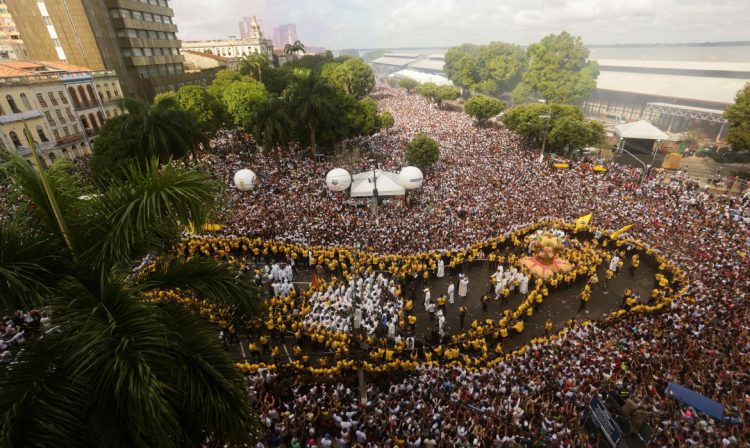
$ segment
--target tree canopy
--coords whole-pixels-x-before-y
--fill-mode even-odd
[[[521,46],[502,42],[493,42],[486,45],[465,44],[449,49],[445,56],[445,64],[444,69],[449,78],[457,85],[470,90],[492,96],[498,96],[503,93],[512,91],[520,81],[526,68],[526,54]]]
[[[529,62],[528,70],[523,74],[522,83],[514,88],[513,97],[514,102],[521,102],[528,99],[530,94],[537,94],[549,103],[575,104],[579,103],[589,95],[596,87],[596,79],[599,74],[599,65],[594,61],[588,60],[589,52],[580,37],[575,37],[566,32],[555,35],[550,33],[539,42],[531,45],[527,51]]]
[[[154,301],[166,291],[178,291],[181,296],[232,309],[241,320],[257,315],[261,303],[260,292],[248,276],[208,257],[185,259],[164,255],[137,276],[132,271],[147,254],[164,254],[180,237],[180,222],[205,223],[218,186],[204,174],[168,165],[161,167],[155,158],[144,164],[128,164],[117,179],[102,178],[96,185],[85,184],[70,173],[70,167],[59,158],[48,170],[37,169],[15,155],[6,167],[26,202],[12,219],[0,221],[0,301],[5,309],[44,307],[54,323],[55,331],[27,340],[21,350],[13,350],[11,368],[0,369],[0,401],[5,404],[0,411],[0,438],[3,446],[108,447],[156,446],[165,447],[199,446],[209,437],[219,444],[238,445],[257,438],[259,427],[241,375],[215,335],[215,327],[173,301]]]
[[[436,103],[438,107],[442,107],[442,103],[445,101],[456,100],[460,95],[459,89],[453,86],[447,85],[437,85],[433,83],[425,83],[417,86],[417,93],[418,93],[431,101]]]
[[[239,127],[248,125],[254,109],[265,101],[268,93],[265,87],[262,83],[252,80],[234,81],[227,86],[222,93],[222,98],[229,114],[234,124]]]
[[[531,103],[514,107],[505,113],[502,120],[506,127],[539,146],[546,136],[550,146],[554,149],[562,149],[567,146],[571,149],[579,149],[583,147],[600,143],[604,136],[604,129],[602,124],[596,121],[586,121],[582,112],[579,107],[568,105]]]
[[[748,83],[737,94],[735,98],[735,103],[731,105],[725,110],[724,115],[728,122],[728,141],[734,150],[750,150],[750,83]]]
[[[389,129],[394,126],[395,122],[395,120],[393,116],[390,111],[384,111],[379,115],[381,129]]]
[[[270,64],[269,60],[266,54],[262,53],[255,53],[244,56],[239,62],[239,70],[240,74],[250,76],[258,81],[262,82],[262,73],[264,68],[269,66]]]
[[[440,156],[440,151],[438,142],[425,134],[420,133],[406,146],[404,155],[406,162],[410,165],[416,166],[421,169],[425,170],[439,160]]]
[[[414,90],[419,84],[416,80],[406,77],[408,78],[402,78],[402,79],[398,81],[398,86],[405,89],[410,92]]]
[[[227,112],[223,104],[203,87],[194,85],[181,86],[177,91],[175,98],[180,107],[194,115],[200,128],[201,132],[207,135],[213,135],[221,128],[226,117]]]
[[[474,95],[465,102],[464,107],[464,112],[475,118],[480,125],[484,123],[489,119],[497,115],[505,109],[506,105],[501,100],[483,95]]]
[[[364,98],[374,89],[375,83],[375,78],[372,69],[361,58],[349,57],[343,62],[333,62],[324,64],[321,73],[322,77],[343,94],[351,95],[358,99]]]

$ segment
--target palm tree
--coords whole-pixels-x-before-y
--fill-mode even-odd
[[[317,129],[322,122],[328,119],[333,112],[333,98],[335,94],[335,90],[324,79],[314,72],[310,72],[305,75],[297,77],[287,89],[287,97],[290,101],[295,113],[295,117],[300,124],[307,128],[310,134],[310,143],[314,153],[316,150],[316,133]]]
[[[253,109],[248,127],[252,132],[255,137],[263,147],[270,149],[277,145],[288,143],[290,133],[289,131],[292,126],[292,121],[290,117],[289,103],[282,98],[279,98],[273,95],[269,95],[268,100],[262,103],[257,107]]]
[[[253,76],[257,73],[257,80],[262,83],[262,70],[269,65],[269,60],[266,54],[258,53],[254,53],[246,56],[239,61],[239,70],[241,74]]]
[[[296,56],[298,52],[305,53],[305,47],[303,43],[297,39],[294,43],[285,45],[284,50],[285,54],[292,57],[293,60],[296,60]]]
[[[205,144],[205,136],[200,133],[195,116],[180,107],[174,95],[161,97],[154,104],[149,105],[134,99],[126,98],[119,101],[119,106],[127,112],[120,131],[124,135],[134,135],[138,142],[138,151],[143,158],[157,156],[162,163],[172,159],[180,159],[191,153],[195,154],[201,144]]]
[[[240,374],[218,342],[211,325],[172,303],[155,303],[143,299],[157,291],[176,290],[213,303],[233,307],[239,319],[257,313],[260,296],[250,279],[209,258],[182,259],[164,254],[149,269],[137,272],[132,268],[148,254],[164,253],[179,237],[178,223],[203,223],[217,189],[215,183],[202,173],[167,165],[161,168],[157,160],[125,166],[121,177],[102,180],[95,185],[82,185],[60,158],[44,171],[35,151],[36,168],[15,155],[4,165],[27,203],[12,219],[0,222],[0,305],[6,308],[41,306],[49,313],[55,328],[26,342],[0,370],[0,446],[70,447],[91,446],[124,447],[197,447],[208,438],[222,444],[241,444],[258,437],[257,423]]]

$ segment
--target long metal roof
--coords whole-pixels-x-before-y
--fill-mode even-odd
[[[395,66],[399,67],[403,67],[416,61],[416,59],[409,58],[393,57],[383,56],[372,61],[371,63],[376,64]]]
[[[608,71],[602,71],[597,80],[597,89],[634,93],[664,97],[686,99],[725,104],[733,104],[736,94],[750,79],[723,78],[652,74]]]
[[[414,68],[426,70],[437,71],[442,71],[445,64],[444,60],[423,59],[409,65],[410,68]]]
[[[700,61],[675,61],[661,60],[657,61],[647,60],[623,60],[597,59],[596,62],[601,66],[640,68],[692,70],[694,71],[727,71],[750,72],[750,63],[740,62],[722,62]]]

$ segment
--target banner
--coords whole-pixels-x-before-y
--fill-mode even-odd
[[[634,224],[629,224],[616,231],[612,233],[610,237],[615,240],[618,236],[627,231],[634,226],[632,225]]]
[[[591,219],[592,219],[593,213],[588,214],[580,217],[576,219],[575,226],[575,231],[577,231],[587,227]]]
[[[720,420],[723,420],[723,413],[724,409],[722,404],[705,396],[683,386],[670,382],[666,390],[668,395],[673,398],[680,401],[689,406],[710,416]]]
[[[592,420],[602,432],[610,443],[613,448],[615,447],[622,437],[622,432],[618,425],[612,417],[597,393],[591,397],[589,405],[590,413]]]

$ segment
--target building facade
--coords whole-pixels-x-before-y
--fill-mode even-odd
[[[21,34],[25,39],[26,49],[31,59],[48,61],[55,60],[96,70],[114,70],[117,74],[125,96],[150,100],[158,93],[169,90],[173,90],[186,83],[192,83],[196,76],[184,77],[184,61],[180,51],[181,42],[177,38],[177,27],[173,22],[173,11],[165,0],[5,0]]]
[[[207,53],[226,58],[240,58],[252,54],[265,54],[271,61],[273,57],[273,42],[265,37],[254,16],[252,17],[249,26],[249,31],[246,38],[240,39],[211,40],[203,41],[186,41],[182,43],[182,50]]]
[[[23,131],[24,125],[28,127],[43,159],[47,164],[62,156],[70,160],[91,153],[92,144],[100,129],[108,119],[123,113],[116,103],[123,95],[115,72],[110,70],[97,71],[60,63],[40,63],[25,61],[0,63],[0,114],[2,149],[13,150],[25,157],[30,157],[31,143]]]

